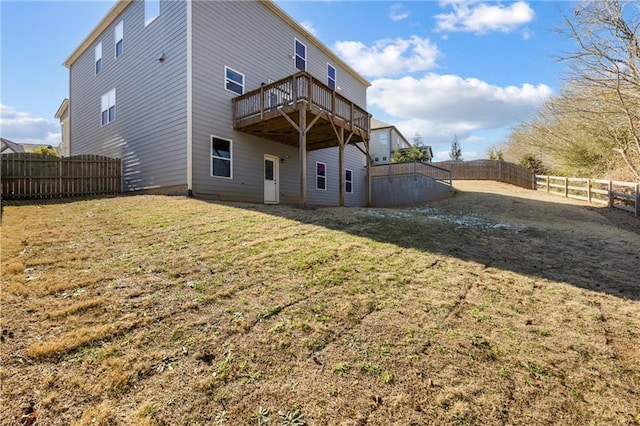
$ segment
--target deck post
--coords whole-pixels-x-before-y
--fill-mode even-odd
[[[299,145],[300,167],[300,190],[301,204],[306,207],[307,204],[307,164],[306,141],[306,108],[300,108],[299,111]]]
[[[339,188],[340,186],[339,194],[339,206],[343,208],[345,201],[345,194],[344,171],[344,150],[345,146],[344,141],[344,129],[340,127],[340,131],[338,136],[339,150],[338,148],[339,156]]]
[[[371,207],[371,194],[372,196],[371,187],[372,178],[371,176],[372,172],[371,165],[370,149],[369,144],[369,138],[368,140],[369,135],[367,135],[367,139],[365,139],[366,164],[367,171],[366,176],[367,182],[366,187],[367,185],[367,207]]]

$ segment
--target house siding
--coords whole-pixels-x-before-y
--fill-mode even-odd
[[[269,141],[233,130],[231,99],[237,95],[224,88],[224,66],[229,67],[245,76],[245,91],[250,91],[271,80],[277,80],[298,72],[292,58],[296,38],[307,46],[307,72],[326,83],[327,61],[336,67],[341,94],[362,107],[366,106],[366,87],[353,76],[333,61],[312,42],[281,19],[262,2],[217,1],[213,2],[193,2],[193,72],[193,178],[195,195],[209,196],[217,199],[262,202],[264,198],[264,183],[262,173],[264,153],[274,155],[286,160],[280,164],[280,203],[300,203],[299,148]],[[211,135],[233,140],[233,179],[228,179],[211,176]],[[338,204],[338,186],[333,184],[325,194],[315,194],[315,160],[329,154],[318,151],[309,153],[307,170],[313,172],[313,179],[308,178],[308,201],[317,204]],[[327,164],[337,164],[338,155],[336,150],[327,160]],[[348,197],[350,202],[358,197]]]
[[[146,27],[144,23],[144,1],[131,2],[92,45],[102,42],[102,71],[96,76],[93,47],[86,50],[70,67],[70,121],[71,155],[94,154],[123,158],[123,192],[155,188],[186,187],[187,176],[186,135],[186,94],[186,2],[161,1],[159,16]],[[101,96],[116,88],[116,120],[101,126]],[[115,59],[114,28],[121,20],[124,24],[124,53]],[[165,60],[158,61],[162,54]]]

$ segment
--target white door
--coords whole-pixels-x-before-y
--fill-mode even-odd
[[[271,155],[265,154],[264,157],[264,204],[279,204],[279,158]]]

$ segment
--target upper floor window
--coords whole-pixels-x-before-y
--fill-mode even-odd
[[[235,93],[239,95],[242,95],[244,91],[244,75],[230,68],[225,66],[225,87],[226,89]]]
[[[232,178],[232,141],[230,140],[219,138],[211,135],[212,176],[217,177]]]
[[[345,169],[345,192],[348,193],[352,193],[353,191],[353,174],[352,170],[348,169]]]
[[[387,145],[389,136],[387,132],[385,132],[379,134],[379,141],[380,145]]]
[[[326,190],[326,164],[321,162],[316,162],[316,189],[322,190]]]
[[[121,21],[116,25],[115,30],[115,57],[118,58],[123,52],[123,21]]]
[[[116,118],[116,89],[114,88],[108,92],[101,97],[101,125],[105,125],[115,120]]]
[[[335,67],[330,64],[327,64],[327,84],[332,90],[336,90],[336,71]]]
[[[295,65],[298,70],[302,71],[306,71],[306,61],[307,57],[306,46],[302,43],[299,40],[295,39]]]
[[[145,26],[151,23],[155,18],[159,16],[160,10],[160,0],[144,0],[145,10]]]
[[[98,74],[102,71],[102,42],[99,42],[95,47],[95,73]]]

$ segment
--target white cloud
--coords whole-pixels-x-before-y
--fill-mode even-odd
[[[390,13],[389,16],[391,20],[396,21],[400,21],[406,19],[410,15],[409,13],[403,5],[399,3],[398,3],[391,5],[389,9]]]
[[[437,46],[428,39],[424,39],[414,35],[407,39],[388,39],[376,41],[374,45],[369,47],[359,41],[342,41],[334,43],[334,50],[356,69],[360,73],[366,76],[375,77],[397,75],[404,72],[411,73],[431,69],[436,66],[436,60],[440,53]]]
[[[444,0],[440,2],[441,7],[452,6],[453,12],[435,15],[437,30],[447,32],[471,32],[480,34],[492,31],[507,32],[511,32],[520,26],[532,21],[536,14],[527,2],[521,1],[516,2],[506,6],[499,4],[490,5],[484,2],[472,1]]]
[[[543,84],[535,85],[526,83],[521,86],[498,86],[473,78],[464,79],[458,76],[430,73],[420,78],[406,77],[395,79],[378,79],[373,81],[368,93],[368,104],[381,110],[385,116],[394,117],[384,120],[393,122],[408,138],[418,132],[425,138],[425,144],[449,146],[455,134],[460,141],[478,145],[487,141],[473,133],[508,127],[526,118],[533,111],[539,107],[546,98],[552,94],[551,88]]]
[[[17,111],[15,108],[0,104],[0,130],[2,137],[14,142],[58,146],[61,140],[60,127],[58,122],[52,119],[34,117],[28,112]]]
[[[300,23],[302,27],[306,29],[307,31],[313,35],[317,35],[317,32],[311,21],[304,21]]]

